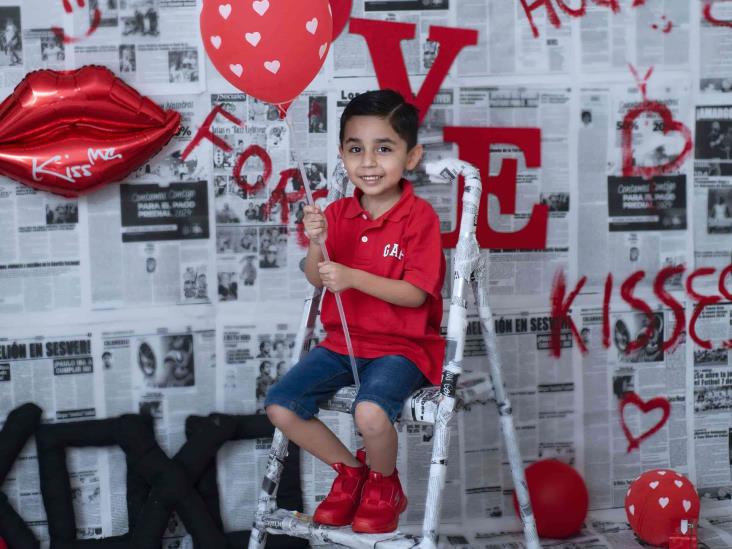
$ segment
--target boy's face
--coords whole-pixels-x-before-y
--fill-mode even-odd
[[[398,185],[405,170],[411,170],[416,167],[422,156],[422,147],[418,144],[408,152],[406,141],[397,134],[386,119],[375,116],[353,116],[346,124],[340,151],[346,170],[351,181],[368,197],[387,198],[400,191]]]

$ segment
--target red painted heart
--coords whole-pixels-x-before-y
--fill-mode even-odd
[[[690,130],[682,123],[673,119],[671,111],[664,104],[657,101],[644,100],[627,112],[623,119],[622,144],[623,176],[640,176],[647,179],[673,171],[683,164],[692,149],[692,138]],[[635,119],[645,113],[656,113],[663,121],[662,130],[664,135],[673,132],[680,132],[684,139],[684,147],[677,157],[669,162],[652,166],[636,166],[634,160],[634,154],[632,146],[632,133]]]
[[[647,401],[643,401],[637,393],[633,392],[626,392],[620,403],[620,419],[622,429],[629,443],[627,450],[628,454],[634,449],[639,448],[640,443],[651,436],[663,427],[670,415],[670,403],[667,397],[654,397]],[[663,414],[661,418],[654,426],[637,437],[634,437],[626,424],[624,416],[624,408],[629,405],[634,405],[640,409],[643,413],[647,413],[655,409],[660,408]]]

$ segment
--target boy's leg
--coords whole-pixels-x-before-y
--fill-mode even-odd
[[[266,408],[267,414],[271,422],[285,434],[290,440],[322,461],[330,465],[337,463],[342,463],[350,467],[359,467],[361,464],[328,427],[315,417],[305,421],[294,412],[280,405],[272,404]]]
[[[386,476],[391,475],[395,469],[398,443],[397,433],[388,415],[379,405],[369,401],[362,401],[357,404],[354,415],[356,424],[363,438],[369,462],[370,469]]]
[[[405,400],[411,393],[427,381],[414,364],[403,356],[391,355],[370,360],[361,371],[361,386],[355,402],[355,419],[364,441],[371,468],[368,479],[364,485],[360,504],[353,519],[352,528],[354,532],[369,533],[391,532],[397,528],[400,514],[406,509],[407,499],[402,489],[395,466],[397,451],[397,435],[393,423],[401,411]]]
[[[388,355],[368,360],[360,372],[361,386],[354,404],[354,418],[359,431],[363,437],[371,469],[387,476],[393,472],[396,463],[397,443],[397,435],[393,424],[401,412],[405,400],[416,390],[428,382],[414,363],[400,355]]]
[[[327,464],[340,463],[356,467],[361,465],[330,429],[314,416],[318,411],[318,402],[322,401],[342,387],[353,383],[353,378],[348,361],[339,355],[321,347],[315,347],[277,383],[270,388],[265,401],[266,412],[272,423],[296,444]]]

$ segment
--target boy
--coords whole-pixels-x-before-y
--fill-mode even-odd
[[[397,435],[393,425],[408,395],[426,383],[439,384],[445,344],[439,333],[442,311],[441,291],[445,270],[438,217],[428,202],[415,196],[411,184],[402,178],[403,171],[415,169],[422,156],[422,147],[417,144],[418,112],[396,92],[385,90],[364,93],[351,101],[342,114],[340,130],[340,154],[349,177],[356,187],[354,196],[333,202],[323,214],[318,207],[306,206],[303,226],[310,242],[305,262],[305,275],[312,284],[341,294],[358,366],[361,385],[354,403],[355,422],[366,446],[370,469],[360,453],[357,459],[324,424],[314,417],[319,403],[340,388],[354,383],[334,296],[329,291],[323,296],[321,319],[328,336],[270,389],[265,404],[269,419],[294,442],[334,468],[338,474],[326,499],[317,507],[313,519],[318,523],[336,526],[352,525],[353,532],[393,532],[407,504],[396,470]],[[319,243],[326,243],[331,262],[324,261]]]

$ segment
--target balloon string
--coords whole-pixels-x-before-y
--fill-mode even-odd
[[[353,376],[357,391],[360,387],[360,381],[350,335],[341,298],[340,292],[332,292],[334,295],[343,330],[348,352]],[[310,187],[310,182],[307,176],[302,159],[297,152],[295,144],[295,133],[294,128],[289,116],[285,116],[285,120],[290,130],[290,142],[293,155],[297,161],[300,172],[302,176],[308,205],[314,206],[314,201]],[[325,261],[330,261],[329,255],[324,241],[320,241],[320,248]]]

